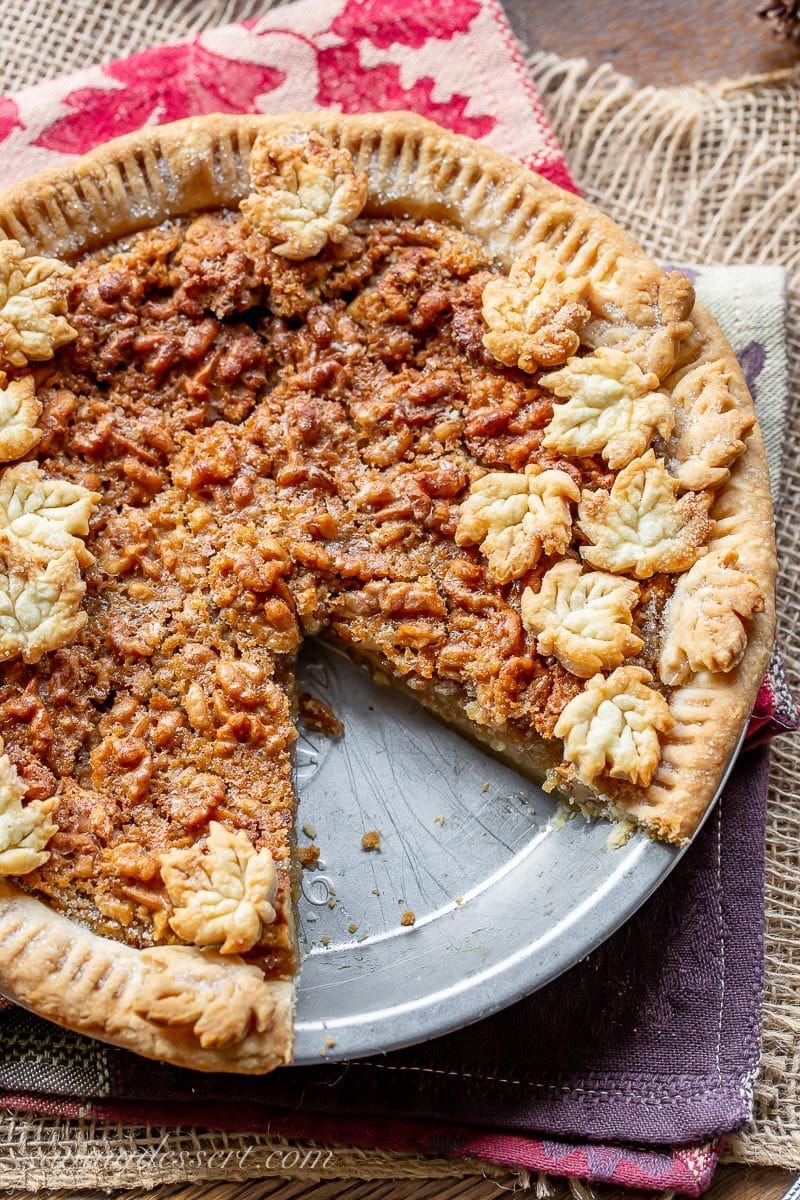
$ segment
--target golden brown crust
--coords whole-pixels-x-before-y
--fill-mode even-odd
[[[142,951],[99,937],[55,912],[8,881],[0,880],[0,977],[3,992],[18,1003],[67,1028],[108,1041],[148,1057],[199,1070],[259,1074],[291,1061],[293,993],[291,982],[265,980],[256,969],[243,963],[218,963],[215,958],[187,948],[169,947]],[[202,1017],[207,1009],[213,1009],[215,1030],[212,1034]]]
[[[722,363],[726,393],[722,408],[737,413],[740,440],[753,420],[752,402],[736,360],[713,318],[693,300],[690,287],[681,276],[664,276],[618,227],[583,201],[560,190],[489,149],[446,132],[409,113],[355,116],[316,112],[278,117],[211,116],[144,130],[6,191],[0,199],[0,229],[31,252],[73,260],[99,245],[191,210],[238,205],[249,193],[248,158],[255,135],[318,128],[336,147],[346,149],[368,181],[367,214],[425,214],[448,219],[485,243],[496,262],[506,269],[533,245],[546,245],[572,280],[589,280],[588,299],[594,315],[583,335],[594,346],[609,346],[629,354],[644,372],[656,373],[669,395],[685,374],[706,363]],[[236,1013],[224,1029],[225,1046],[211,1046],[196,1003],[182,1006],[181,995],[215,986],[236,964],[219,965],[207,958],[179,969],[188,982],[183,991],[166,986],[174,965],[90,934],[7,883],[0,883],[0,987],[21,1003],[62,1024],[158,1058],[200,1069],[261,1072],[289,1059],[291,1039],[291,984],[265,982],[266,996],[251,974],[231,988]],[[775,558],[766,460],[761,433],[754,426],[738,459],[721,464],[730,474],[713,498],[711,549],[737,552],[740,569],[757,582],[765,598],[764,611],[753,615],[747,647],[738,665],[725,675],[695,675],[670,694],[671,730],[661,718],[661,759],[646,790],[635,801],[610,789],[607,801],[659,836],[678,842],[692,835],[715,792],[722,772],[744,726],[769,657],[773,638]],[[547,756],[536,738],[527,750],[511,746],[515,761],[536,771]]]

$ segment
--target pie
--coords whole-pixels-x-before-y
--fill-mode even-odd
[[[695,832],[743,729],[771,650],[775,561],[765,451],[737,359],[683,275],[660,270],[601,213],[487,149],[411,115],[354,116],[321,113],[277,118],[216,116],[140,131],[0,196],[0,459],[0,990],[47,1018],[146,1055],[203,1070],[259,1073],[290,1060],[298,949],[292,920],[299,868],[293,840],[292,749],[298,710],[293,663],[303,637],[319,635],[578,805],[680,844]]]

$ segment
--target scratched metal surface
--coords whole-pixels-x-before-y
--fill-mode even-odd
[[[637,835],[619,850],[608,849],[609,824],[578,816],[561,824],[557,803],[540,788],[435,720],[404,694],[376,685],[364,672],[320,647],[306,645],[300,685],[329,702],[346,727],[340,742],[303,732],[296,752],[300,817],[316,836],[299,833],[300,846],[314,841],[322,848],[318,868],[304,873],[299,913],[305,955],[298,995],[296,1062],[317,1064],[327,1036],[336,1042],[325,1054],[331,1060],[357,1057],[423,1040],[475,1021],[532,992],[581,959],[631,915],[672,868],[682,852]],[[364,852],[359,845],[363,831],[380,832],[381,852]],[[416,925],[402,928],[399,917],[406,908],[415,912]]]

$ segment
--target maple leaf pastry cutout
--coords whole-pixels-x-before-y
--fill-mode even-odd
[[[250,168],[253,191],[241,204],[241,210],[252,226],[272,243],[274,253],[293,260],[303,260],[319,254],[328,242],[339,243],[348,237],[350,223],[361,213],[367,198],[367,178],[363,172],[357,172],[349,150],[335,148],[318,132],[258,136],[251,151]]]

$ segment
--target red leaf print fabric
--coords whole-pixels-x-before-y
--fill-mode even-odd
[[[480,12],[481,5],[475,0],[445,0],[428,6],[418,5],[414,7],[389,3],[385,0],[348,0],[343,12],[335,19],[331,27],[332,31],[350,41],[356,38],[365,38],[382,49],[398,43],[418,49],[429,39],[443,40],[459,32],[467,32],[471,23]]]
[[[399,66],[391,64],[365,69],[361,64],[358,50],[353,45],[321,50],[318,55],[319,78],[318,99],[321,106],[338,108],[350,112],[385,111],[407,109],[421,113],[456,132],[478,139],[490,133],[496,122],[495,118],[487,114],[471,117],[464,114],[471,97],[453,93],[446,103],[437,103],[432,96],[436,81],[430,77],[420,78],[409,89],[402,86]]]
[[[258,97],[277,88],[286,76],[273,67],[219,57],[210,52],[197,39],[191,42],[145,51],[103,68],[108,77],[123,86],[106,90],[94,87],[80,88],[68,94],[64,104],[73,111],[41,133],[35,144],[41,147],[66,153],[81,153],[104,141],[136,130],[147,124],[162,124],[192,115],[253,111]]]
[[[10,98],[0,98],[0,142],[5,141],[15,129],[21,128],[18,107],[14,100]]]
[[[80,154],[111,138],[192,115],[213,113],[282,112],[329,107],[350,113],[408,108],[455,131],[487,142],[566,187],[573,187],[564,159],[547,123],[516,43],[495,0],[444,0],[427,6],[416,0],[298,0],[236,25],[209,30],[188,42],[149,49],[118,62],[86,69],[66,79],[51,81],[0,101],[0,147],[7,140],[14,150],[2,164],[5,184],[23,178],[67,156]]]

